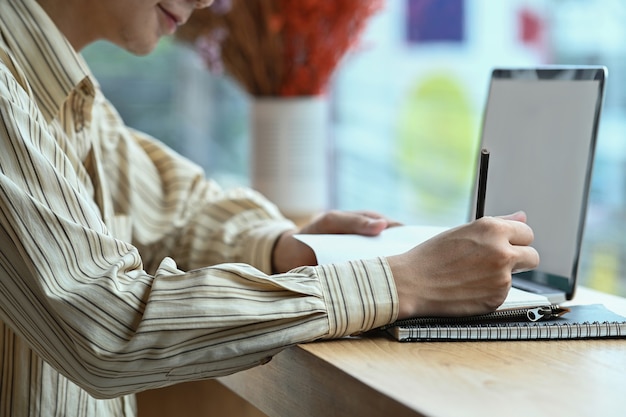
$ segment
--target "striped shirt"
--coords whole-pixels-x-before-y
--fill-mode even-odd
[[[103,96],[91,72],[34,0],[0,0],[0,416],[135,416],[134,392],[182,382],[219,376],[262,364],[285,347],[302,342],[348,335],[388,323],[397,316],[397,295],[389,267],[383,258],[296,269],[284,274],[271,275],[270,257],[275,239],[293,226],[266,199],[249,189],[223,190],[205,177],[199,168],[149,136],[128,128]]]

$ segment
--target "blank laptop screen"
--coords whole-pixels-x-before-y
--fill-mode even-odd
[[[575,282],[587,204],[596,138],[604,90],[605,68],[569,67],[564,68],[520,69],[498,69],[493,71],[483,123],[481,146],[490,152],[485,205],[485,215],[501,215],[523,210],[527,213],[529,225],[533,228],[535,235],[534,247],[540,252],[541,264],[537,271],[524,274],[527,279],[540,281],[562,289],[572,295]]]

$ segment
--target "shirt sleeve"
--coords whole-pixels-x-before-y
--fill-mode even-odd
[[[271,255],[275,241],[284,232],[296,227],[292,222],[284,218],[276,206],[254,190],[241,187],[224,191],[216,182],[206,178],[201,168],[173,151],[162,143],[145,134],[119,125],[116,134],[117,147],[107,149],[105,143],[102,160],[106,171],[118,173],[113,181],[105,178],[116,208],[115,217],[123,216],[130,220],[132,227],[132,243],[140,249],[147,267],[166,256],[174,257],[183,269],[194,269],[208,265],[233,262],[251,264],[267,274],[272,272]],[[128,194],[122,190],[134,190]],[[107,111],[112,111],[111,107],[106,106]]]
[[[225,192],[203,177],[198,169],[149,138],[127,130],[120,124],[98,124],[112,115],[94,113],[93,127],[106,142],[86,152],[82,159],[62,137],[63,125],[46,123],[33,105],[32,98],[5,74],[0,74],[0,241],[0,317],[48,363],[97,398],[108,398],[179,382],[219,376],[256,366],[286,347],[298,343],[353,334],[388,323],[397,316],[397,296],[389,267],[384,258],[313,267],[302,267],[284,274],[269,275],[269,255],[276,236],[290,226],[264,198],[249,190]],[[127,218],[130,241],[119,237],[115,219]]]

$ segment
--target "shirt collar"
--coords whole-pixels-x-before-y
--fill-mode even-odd
[[[87,104],[83,110],[86,114],[83,120],[88,120],[97,85],[82,57],[78,54],[35,0],[0,0],[0,32],[12,54],[25,73],[37,103],[48,123],[57,115],[61,107],[72,91],[86,99],[81,101]]]

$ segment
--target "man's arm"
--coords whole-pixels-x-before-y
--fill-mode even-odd
[[[144,205],[154,204],[152,210],[141,211],[138,205],[126,213],[118,200],[106,202],[108,183],[97,181],[97,173],[111,169],[83,168],[71,141],[56,136],[64,132],[60,125],[49,126],[37,111],[31,97],[4,72],[0,84],[0,222],[0,317],[42,358],[97,398],[111,397],[179,382],[222,375],[260,364],[284,347],[325,337],[338,337],[390,322],[397,313],[396,293],[388,266],[382,258],[325,267],[306,267],[284,274],[271,276],[245,263],[228,262],[187,272],[170,257],[163,257],[149,273],[145,268],[143,254],[156,246],[156,240],[141,249],[117,237],[115,222],[104,222],[109,209],[117,216],[144,217],[132,230],[148,224],[157,231],[159,224],[152,215],[160,210],[188,215],[189,222],[177,220],[172,228],[164,224],[163,229],[192,233],[194,224],[204,216],[195,204],[211,196],[223,210],[226,197],[203,186],[179,194],[193,199],[179,204],[170,198],[152,198],[144,180],[127,191],[127,198],[147,197]],[[191,236],[193,243],[207,239],[213,244],[192,257],[183,253],[189,246],[171,250],[190,267],[199,265],[210,250],[232,254],[218,259],[233,259],[241,253],[244,262],[248,232],[243,228],[246,241],[227,242],[210,235]],[[250,231],[268,218],[254,209],[237,217],[238,224],[250,223]],[[171,164],[158,166],[165,181],[158,184],[162,192],[176,186],[182,175],[168,175]],[[234,224],[226,220],[220,234],[228,235]],[[261,249],[268,265],[272,248]],[[118,161],[120,171],[135,168]]]

